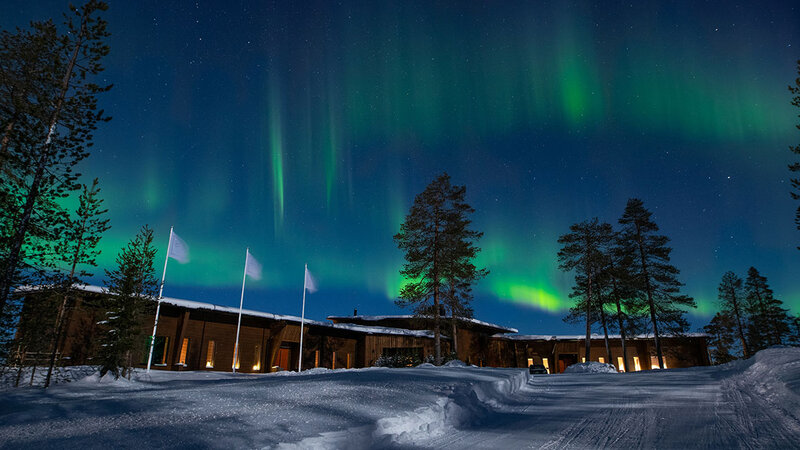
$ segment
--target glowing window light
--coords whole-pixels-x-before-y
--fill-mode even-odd
[[[633,357],[634,361],[635,371],[641,371],[641,369],[640,360],[638,356],[635,356]]]
[[[349,353],[347,353],[346,362],[346,368],[349,369],[351,368],[351,354]]]
[[[598,360],[601,363],[605,363],[605,361],[604,357],[599,357]]]
[[[586,362],[586,358],[584,357],[582,357],[581,360],[582,363],[585,363]]]
[[[332,370],[336,368],[336,351],[332,352]]]
[[[542,358],[543,364],[546,369],[548,374],[550,373],[549,363],[548,358]]]
[[[660,367],[658,363],[658,360],[656,356],[651,356],[650,359],[651,365],[651,369],[660,369]]]
[[[617,360],[618,369],[620,372],[624,372],[626,371],[624,361],[622,357],[618,355]]]
[[[214,357],[215,345],[215,341],[211,340],[208,343],[206,362],[205,368],[213,368],[214,366]]]
[[[235,369],[240,369],[240,355],[238,349],[238,344],[236,344],[234,350],[234,355],[235,360],[233,362],[233,367],[235,367]]]
[[[319,365],[320,354],[319,350],[316,350],[315,353],[315,360],[314,367],[318,369]]]
[[[188,351],[189,343],[189,338],[184,338],[182,342],[178,364],[182,365],[186,365],[186,359]]]
[[[527,360],[529,368],[532,364],[533,366],[533,358],[528,358]]]

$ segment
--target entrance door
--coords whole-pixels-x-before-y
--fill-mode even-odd
[[[563,373],[566,368],[567,367],[574,364],[577,364],[578,360],[577,354],[559,354],[558,363],[559,373]]]
[[[290,348],[280,347],[278,351],[276,359],[276,365],[282,369],[285,370],[289,369],[290,353]]]

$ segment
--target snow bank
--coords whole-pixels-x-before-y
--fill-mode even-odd
[[[15,368],[10,367],[5,369],[0,375],[0,390],[14,388],[19,374],[19,387],[26,387],[30,386],[39,387],[43,387],[47,372],[47,367],[40,366],[36,368],[35,373],[29,365],[28,367],[23,367],[21,373]],[[67,367],[55,367],[51,379],[51,385],[63,384],[78,381],[98,371],[95,366],[69,366]],[[33,372],[33,381],[31,385],[31,376]]]
[[[721,366],[734,374],[725,382],[731,388],[754,394],[754,396],[765,401],[774,408],[781,410],[796,420],[800,420],[800,348],[780,347],[773,347],[758,352],[756,355],[746,360],[735,361]]]
[[[565,369],[564,373],[577,374],[583,374],[587,373],[591,374],[598,373],[618,373],[614,365],[610,364],[591,361],[589,362],[581,363],[570,365]]]
[[[457,360],[451,360],[444,364],[445,367],[465,367],[468,365],[467,364],[460,360],[455,359]]]

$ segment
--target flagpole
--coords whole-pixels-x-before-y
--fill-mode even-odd
[[[308,276],[307,264],[305,265],[304,280],[301,314],[300,344],[298,372],[302,372],[303,341],[304,315],[305,302],[307,282]]]
[[[240,305],[237,326],[236,338],[234,352],[233,368],[233,373],[237,372],[236,371],[236,365],[238,358],[238,346],[240,330],[243,302],[243,297],[244,293],[245,283],[247,272],[247,266],[249,251],[249,247],[246,250],[246,258],[243,277],[242,287],[240,301]]]
[[[165,280],[165,278],[173,234],[173,227],[171,225],[164,267],[157,302],[157,308],[156,312],[153,331],[150,342],[150,346],[148,359],[146,372],[149,373],[151,366],[154,347],[154,342],[157,330],[161,302]]]

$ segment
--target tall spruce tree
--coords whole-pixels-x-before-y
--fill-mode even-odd
[[[88,150],[92,145],[92,134],[98,122],[109,120],[97,108],[97,94],[108,90],[111,86],[100,86],[91,80],[103,70],[101,60],[108,52],[106,22],[96,15],[107,9],[106,3],[90,0],[81,7],[70,6],[70,14],[65,16],[65,32],[60,34],[52,22],[33,23],[30,31],[17,30],[16,34],[4,32],[0,38],[0,90],[3,94],[0,109],[0,155],[3,173],[0,200],[3,204],[3,239],[0,267],[0,313],[5,310],[12,287],[20,282],[19,278],[30,266],[25,248],[37,230],[53,229],[63,215],[56,202],[78,188],[75,166],[88,155]],[[49,234],[45,239],[53,239],[55,235]]]
[[[591,326],[599,317],[599,308],[596,288],[596,278],[605,265],[601,247],[600,235],[604,233],[603,228],[611,226],[607,224],[601,224],[597,218],[576,224],[570,225],[570,232],[559,237],[558,242],[562,247],[558,254],[559,266],[563,271],[575,271],[575,281],[572,294],[569,296],[577,299],[565,321],[574,322],[583,318],[585,323],[585,358],[589,362],[591,347]]]
[[[109,229],[109,220],[102,217],[109,211],[102,207],[103,200],[99,196],[100,190],[98,185],[99,181],[95,178],[91,186],[83,185],[83,191],[79,199],[79,204],[74,218],[69,216],[60,244],[57,249],[67,267],[68,272],[62,281],[63,294],[54,327],[51,355],[44,385],[45,389],[49,386],[62,335],[62,327],[68,301],[73,285],[92,275],[84,267],[97,267],[96,258],[100,252],[97,247],[103,233]]]
[[[652,213],[645,208],[641,200],[633,198],[628,200],[625,210],[619,222],[622,226],[619,237],[621,248],[628,257],[628,263],[631,277],[628,284],[632,297],[641,300],[642,309],[648,313],[653,333],[659,367],[664,367],[663,354],[661,343],[661,333],[665,332],[675,336],[684,333],[689,327],[685,308],[696,308],[693,298],[680,294],[680,288],[683,284],[678,281],[679,270],[670,263],[671,248],[667,246],[670,238],[657,234],[659,227],[652,219]]]
[[[783,302],[775,298],[772,290],[769,285],[766,277],[761,275],[756,268],[750,266],[745,283],[745,310],[750,318],[747,328],[748,340],[752,354],[769,346],[786,344],[790,331],[790,319],[787,309],[783,308]]]
[[[743,357],[750,357],[750,350],[745,335],[745,331],[748,319],[745,310],[745,306],[742,279],[732,272],[728,271],[723,276],[718,289],[718,297],[720,301],[720,307],[725,313],[729,314],[733,321],[734,331],[742,346]]]
[[[444,173],[431,182],[422,193],[418,194],[398,233],[393,237],[399,248],[404,251],[406,262],[400,272],[406,281],[396,302],[400,307],[412,307],[417,315],[432,319],[434,338],[434,357],[437,364],[441,364],[441,326],[443,306],[449,301],[451,313],[462,314],[469,310],[470,286],[487,272],[474,266],[473,259],[480,250],[476,244],[483,234],[470,228],[469,214],[475,211],[465,202],[466,187],[452,185],[448,174]]]
[[[153,265],[153,261],[156,251],[152,244],[154,231],[145,225],[136,237],[121,251],[116,260],[117,268],[112,271],[106,271],[107,307],[107,315],[104,325],[106,332],[100,353],[101,377],[110,372],[116,378],[129,376],[137,348],[144,350],[144,342],[140,339],[143,335],[143,315],[153,308],[152,300],[156,297],[158,285]]]
[[[793,95],[791,103],[795,107],[800,108],[800,59],[797,62],[797,68],[798,76],[795,80],[793,85],[788,86],[789,91]],[[791,179],[792,190],[791,195],[794,200],[800,200],[800,176]],[[800,161],[789,164],[789,172],[796,173],[800,172]],[[795,215],[795,222],[796,226],[800,231],[800,206],[798,206]],[[790,151],[796,155],[800,156],[800,144],[796,145],[790,147]],[[800,123],[797,123],[796,128],[800,129]],[[796,248],[800,249],[800,245]]]

